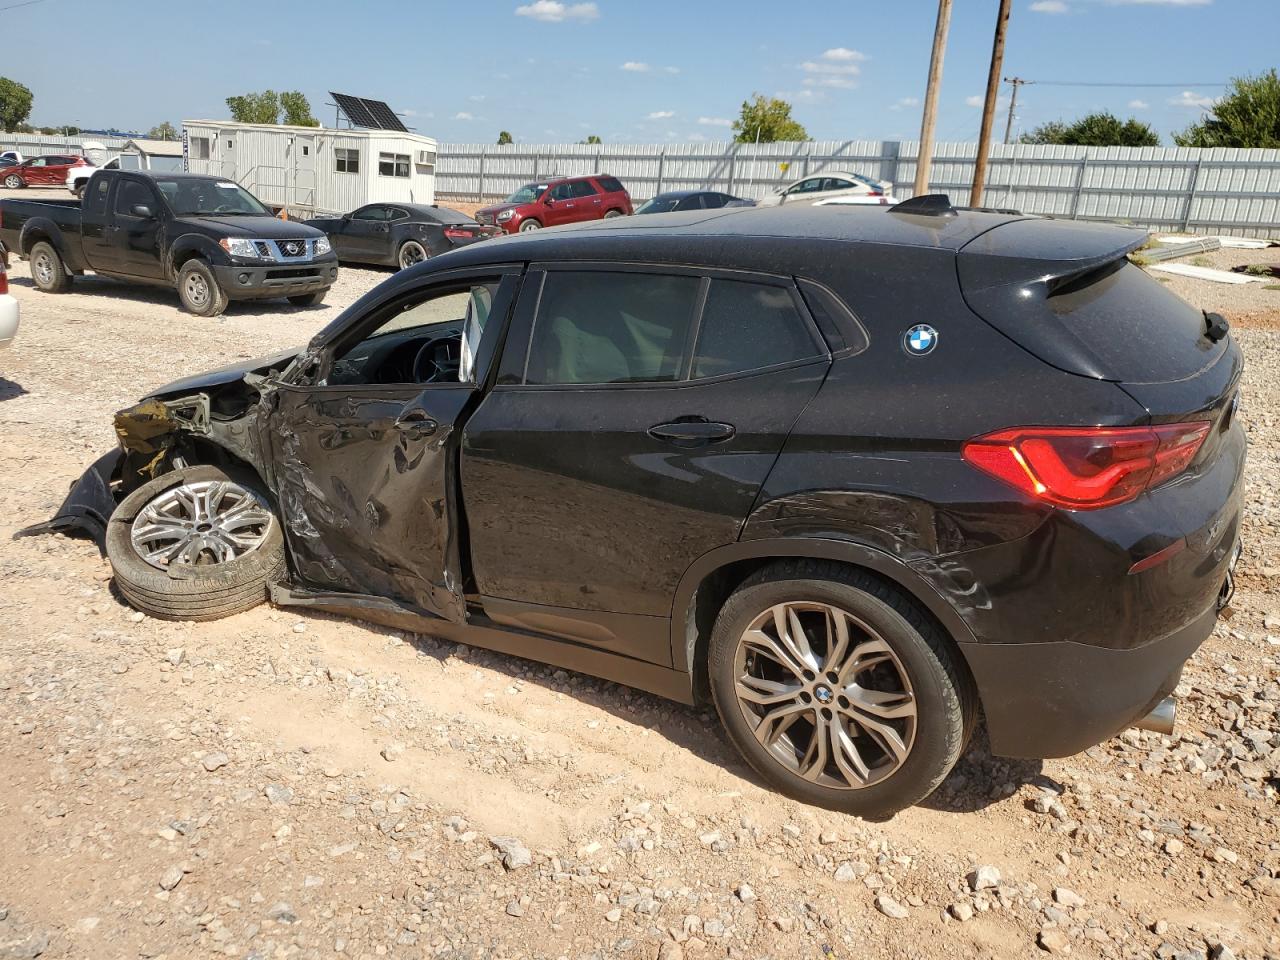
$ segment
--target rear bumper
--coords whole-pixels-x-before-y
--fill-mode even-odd
[[[19,323],[19,309],[17,300],[10,294],[0,294],[0,348],[8,347],[17,334]]]
[[[965,643],[960,645],[977,683],[986,717],[992,752],[1002,756],[1036,758],[1071,756],[1114,736],[1144,716],[1177,685],[1185,662],[1210,635],[1216,620],[1216,610],[1212,609],[1168,637],[1135,649],[1114,649],[1069,642],[1010,644]]]
[[[327,259],[292,265],[255,266],[215,265],[212,268],[220,285],[229,298],[233,300],[274,298],[308,294],[326,289],[337,280],[338,262],[334,256]]]

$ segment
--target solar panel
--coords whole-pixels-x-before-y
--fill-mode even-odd
[[[330,91],[335,103],[353,126],[372,129],[408,132],[407,129],[386,102],[337,93]]]

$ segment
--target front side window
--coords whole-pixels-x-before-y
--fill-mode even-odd
[[[352,216],[352,219],[358,220],[384,222],[388,219],[388,210],[385,206],[377,205],[366,207],[356,211]]]
[[[573,195],[573,189],[572,184],[566,183],[561,183],[552,188],[550,196],[550,200],[559,201],[570,199]]]
[[[821,353],[789,290],[783,287],[740,281],[712,279],[701,320],[691,373],[694,379],[737,373],[817,356]]]
[[[546,275],[526,365],[526,384],[591,384],[674,381],[680,378],[700,283],[700,277],[587,271],[553,271]]]
[[[151,207],[154,214],[154,200],[152,192],[147,185],[140,181],[127,179],[120,182],[117,189],[115,205],[115,213],[120,216],[134,217],[138,215],[133,212],[134,206],[141,205]]]
[[[335,148],[335,172],[354,173],[359,173],[359,150],[350,148]]]
[[[401,178],[410,178],[410,156],[406,154],[401,154],[381,152],[379,156],[379,174],[383,176]]]
[[[819,192],[822,188],[822,178],[812,178],[804,180],[792,187],[789,193],[804,193]]]

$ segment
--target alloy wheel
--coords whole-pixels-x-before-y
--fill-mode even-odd
[[[818,785],[840,789],[859,789],[883,781],[903,766],[912,749],[917,725],[916,699],[906,670],[894,650],[874,629],[845,610],[830,604],[804,601],[776,604],[755,617],[738,641],[733,661],[736,701],[758,742],[789,772]]]
[[[134,520],[131,530],[132,545],[141,558],[154,567],[166,569],[174,565],[200,565],[229,562],[257,550],[266,540],[275,522],[274,515],[253,492],[231,481],[211,480],[184,484],[167,490],[148,503]]]
[[[408,241],[400,248],[399,261],[400,269],[405,269],[427,260],[427,251],[416,241]]]
[[[10,189],[18,189],[22,184],[21,179],[16,175],[9,175],[5,180],[5,186]]]

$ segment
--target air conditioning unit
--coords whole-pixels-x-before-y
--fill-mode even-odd
[[[420,165],[434,166],[436,161],[436,151],[423,149],[417,151],[417,156],[416,163]]]

